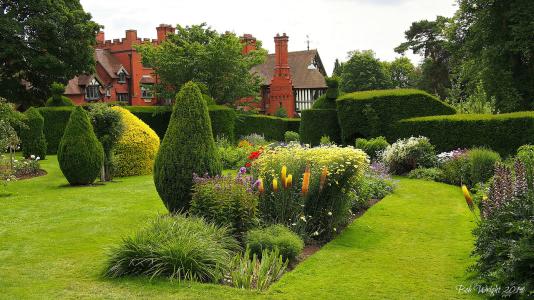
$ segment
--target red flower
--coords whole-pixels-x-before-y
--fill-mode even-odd
[[[254,160],[258,158],[260,154],[260,152],[259,151],[255,151],[251,153],[248,158],[250,160]]]
[[[250,168],[251,167],[251,163],[250,162],[246,162],[245,165],[246,168]]]

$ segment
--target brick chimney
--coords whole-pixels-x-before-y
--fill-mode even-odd
[[[126,31],[125,36],[127,41],[136,41],[137,39],[137,30],[131,29],[127,30]]]
[[[242,53],[245,55],[251,51],[256,50],[256,39],[253,35],[249,34],[245,34],[241,37],[240,38],[241,42],[243,45]]]
[[[105,35],[104,31],[99,31],[96,36],[96,40],[97,44],[103,44],[105,41]]]
[[[273,115],[280,107],[284,107],[289,117],[296,117],[295,104],[295,99],[293,91],[293,87],[291,78],[290,67],[288,63],[288,36],[284,33],[281,37],[278,33],[274,38],[275,44],[275,64],[273,76],[271,81],[269,101],[268,106],[266,109],[267,113]]]
[[[158,43],[159,43],[163,42],[166,38],[168,34],[172,33],[173,35],[175,32],[175,28],[173,27],[169,24],[161,24],[156,28],[157,34],[157,39]]]

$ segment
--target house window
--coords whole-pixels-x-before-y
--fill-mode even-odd
[[[88,84],[85,90],[85,99],[89,101],[96,100],[100,99],[100,84],[93,78],[89,85]]]
[[[126,83],[126,73],[125,75],[124,71],[122,71],[118,74],[119,76],[118,82],[121,83]]]
[[[141,97],[145,99],[150,99],[154,97],[153,88],[153,86],[149,84],[142,84],[141,87]]]
[[[129,97],[128,93],[118,93],[117,96],[117,101],[122,103],[126,103],[129,102]]]

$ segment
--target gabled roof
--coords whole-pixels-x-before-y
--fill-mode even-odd
[[[97,62],[98,63],[102,66],[108,75],[112,78],[118,78],[118,72],[122,69],[124,69],[123,65],[111,54],[109,50],[101,49],[95,49],[95,58]]]
[[[288,53],[288,62],[291,69],[291,75],[294,88],[327,88],[325,79],[326,73],[316,49],[311,50],[297,51]],[[273,76],[275,65],[275,54],[269,54],[264,64],[259,65],[252,68],[251,72],[258,74],[261,77],[263,85],[270,85]],[[317,66],[316,68],[312,68],[314,60]]]
[[[70,80],[69,81],[65,89],[64,95],[74,95],[83,94],[85,93],[83,89],[84,88],[91,82],[94,77],[101,85],[103,81],[99,78],[97,74],[93,74],[95,75],[81,75],[77,76]]]

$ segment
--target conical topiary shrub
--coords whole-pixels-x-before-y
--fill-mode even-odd
[[[103,148],[97,139],[87,113],[81,107],[77,107],[73,111],[67,124],[65,131],[58,148],[58,159],[61,170],[68,181],[72,185],[85,185],[93,183],[100,173],[104,157]]]
[[[37,109],[32,107],[25,112],[26,118],[24,122],[26,126],[23,126],[20,131],[21,140],[23,156],[27,158],[33,155],[41,159],[45,159],[46,154],[47,150],[47,145],[43,130],[44,126],[44,119]]]
[[[155,160],[154,171],[154,179],[156,188],[167,209],[171,212],[175,212],[188,209],[190,204],[193,173],[216,175],[221,173],[222,169],[220,159],[215,146],[208,109],[199,89],[193,82],[186,83],[177,95],[176,100],[167,130]]]

